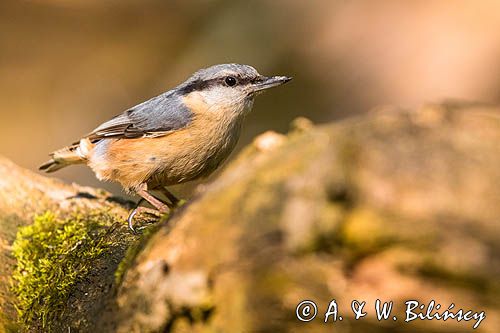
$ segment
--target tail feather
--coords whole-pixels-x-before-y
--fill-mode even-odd
[[[88,152],[90,147],[89,146],[90,142],[82,140],[82,141],[74,145],[60,149],[50,154],[51,159],[40,166],[39,169],[44,171],[48,173],[54,172],[69,165],[85,163]]]
[[[51,173],[63,168],[69,164],[56,161],[54,159],[50,159],[50,160],[46,162],[39,167],[39,170],[42,170],[48,173]]]

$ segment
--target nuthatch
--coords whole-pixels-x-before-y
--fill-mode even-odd
[[[283,76],[266,77],[261,75],[251,66],[236,64],[221,64],[197,71],[188,79],[173,89],[129,109],[104,123],[72,145],[51,153],[51,159],[39,168],[48,172],[53,172],[72,164],[87,164],[94,172],[99,180],[119,182],[126,191],[138,193],[142,198],[128,218],[129,225],[132,230],[132,220],[135,214],[145,209],[139,206],[144,199],[162,213],[177,204],[179,200],[164,187],[181,183],[207,176],[217,169],[233,150],[239,138],[243,119],[252,107],[255,96],[261,91],[288,82],[291,78]],[[153,190],[161,191],[168,199],[170,203],[161,200],[151,194]]]

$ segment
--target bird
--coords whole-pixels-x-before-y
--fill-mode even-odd
[[[49,154],[50,160],[40,166],[40,170],[50,173],[70,165],[85,164],[90,167],[100,181],[118,182],[127,193],[136,194],[141,197],[136,206],[127,218],[129,228],[133,231],[133,218],[137,213],[147,212],[148,208],[139,205],[147,201],[160,213],[164,213],[178,205],[180,200],[166,188],[169,186],[207,177],[221,166],[236,146],[242,127],[242,122],[253,106],[255,96],[267,89],[281,85],[291,80],[289,76],[262,76],[253,66],[231,63],[214,65],[197,71],[186,80],[174,88],[135,106],[128,109],[100,125],[88,134],[72,144]],[[162,192],[169,201],[163,200],[154,195],[152,191]]]

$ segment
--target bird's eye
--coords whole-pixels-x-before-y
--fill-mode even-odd
[[[237,79],[235,77],[231,76],[227,76],[224,81],[229,87],[232,87],[236,85],[237,83]]]

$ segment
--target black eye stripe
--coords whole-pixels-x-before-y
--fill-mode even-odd
[[[255,78],[251,78],[248,77],[244,78],[240,78],[239,81],[240,84],[245,85],[250,83],[254,83],[256,79]]]
[[[200,91],[205,89],[213,85],[213,84],[212,80],[204,80],[206,81],[201,80],[197,80],[191,82],[186,85],[179,88],[178,91],[181,95],[185,95],[190,93],[194,91]]]
[[[182,87],[177,91],[184,95],[194,91],[201,91],[212,87],[218,85],[223,85],[228,86],[225,83],[226,76],[223,77],[216,78],[205,80],[199,80],[193,81]],[[238,85],[244,85],[257,82],[261,80],[260,77],[241,77],[234,75],[238,82]]]

